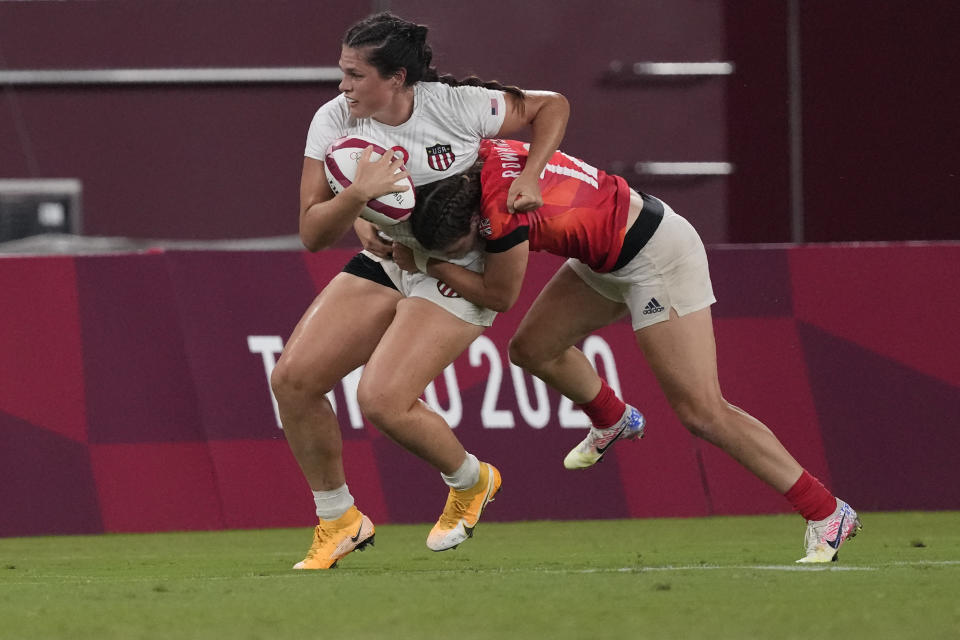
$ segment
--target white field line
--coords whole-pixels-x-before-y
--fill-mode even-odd
[[[874,566],[849,566],[826,563],[819,565],[671,565],[655,567],[636,567],[569,569],[512,569],[496,568],[478,569],[474,568],[407,571],[398,571],[398,573],[447,573],[514,574],[533,573],[578,575],[582,574],[687,572],[698,571],[772,571],[795,572],[825,572],[880,571],[885,569],[905,567],[960,566],[960,560],[940,561],[903,561]],[[254,574],[234,576],[152,576],[132,578],[112,578],[108,576],[75,576],[50,574],[26,579],[0,580],[0,587],[42,584],[51,582],[87,584],[94,583],[144,583],[151,582],[162,584],[190,581],[214,581],[247,579],[260,580],[301,578],[314,572],[291,571],[286,573]],[[349,570],[337,570],[359,576],[368,572],[364,570],[353,572]]]
[[[634,567],[583,569],[577,570],[571,569],[541,570],[546,573],[632,573],[731,570],[782,571],[788,572],[819,571],[876,571],[896,567],[919,566],[953,566],[960,565],[960,560],[949,560],[945,561],[915,561],[893,562],[877,566],[849,566],[832,563],[814,564],[772,565],[669,565],[657,567]]]

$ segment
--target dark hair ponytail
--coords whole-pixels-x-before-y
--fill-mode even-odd
[[[439,180],[416,188],[416,204],[410,219],[412,234],[425,249],[442,251],[446,247],[471,231],[471,220],[480,212],[481,198],[481,182],[480,178],[483,161],[479,160],[464,173]]]
[[[406,71],[405,86],[411,86],[421,81],[434,81],[453,86],[480,86],[509,93],[522,101],[525,96],[519,87],[504,85],[495,81],[484,81],[474,76],[459,80],[450,75],[440,75],[431,64],[433,55],[431,47],[426,41],[429,27],[410,22],[384,11],[368,17],[349,28],[344,37],[342,44],[352,48],[370,48],[366,60],[379,71],[381,77],[388,78],[402,69]]]
[[[524,92],[519,88],[512,85],[504,85],[497,81],[485,81],[476,76],[471,76],[461,79],[457,79],[453,76],[449,74],[439,75],[435,69],[431,68],[425,76],[425,80],[437,81],[452,86],[480,86],[489,89],[498,90],[513,95],[521,101],[524,99]]]

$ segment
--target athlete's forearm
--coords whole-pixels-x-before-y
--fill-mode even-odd
[[[504,312],[510,309],[517,298],[498,287],[490,287],[485,280],[484,274],[475,272],[455,264],[431,258],[427,264],[427,274],[442,281],[467,300],[479,306],[485,307],[498,312]]]
[[[344,236],[353,226],[366,201],[363,195],[352,192],[353,185],[331,200],[309,204],[300,214],[299,234],[302,242],[309,251],[317,251],[332,246]]]
[[[559,146],[564,136],[570,110],[568,101],[563,95],[551,92],[526,92],[537,97],[538,108],[530,120],[531,134],[531,141],[526,165],[521,174],[530,174],[538,178]]]

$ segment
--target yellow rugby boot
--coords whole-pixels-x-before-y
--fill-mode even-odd
[[[327,569],[334,568],[339,560],[354,550],[361,551],[368,545],[374,545],[375,529],[370,519],[359,511],[355,506],[351,506],[346,513],[336,520],[331,521],[321,519],[315,529],[313,543],[304,560],[294,565],[293,569]]]
[[[426,544],[432,551],[442,551],[454,548],[473,535],[473,530],[487,504],[493,501],[502,484],[501,476],[498,470],[488,463],[481,462],[478,482],[472,488],[461,491],[450,488],[444,511],[428,536]]]

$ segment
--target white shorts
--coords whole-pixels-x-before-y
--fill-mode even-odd
[[[379,263],[390,280],[401,294],[407,297],[416,297],[431,301],[455,316],[471,324],[487,327],[492,325],[498,312],[469,302],[440,280],[420,272],[412,273],[402,270],[391,260],[384,260],[366,251],[361,251],[364,255]]]
[[[710,278],[705,248],[697,232],[688,221],[664,203],[664,216],[652,237],[634,258],[623,267],[610,273],[597,273],[578,260],[571,258],[566,262],[587,284],[605,298],[626,304],[630,310],[633,330],[637,330],[668,319],[671,307],[681,316],[707,307],[716,302]]]

